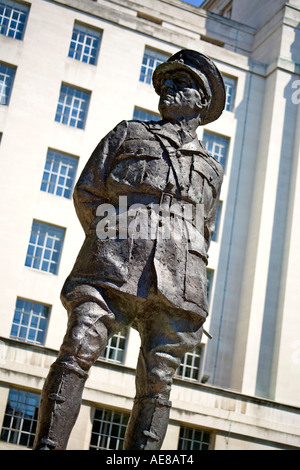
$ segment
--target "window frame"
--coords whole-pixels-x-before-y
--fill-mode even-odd
[[[235,108],[236,91],[237,87],[237,78],[229,75],[223,74],[223,78],[225,86],[226,94],[225,111],[232,112],[234,112]],[[228,86],[232,86],[232,90],[233,90],[231,94],[229,94],[228,90]]]
[[[84,24],[78,21],[75,21],[73,27],[72,34],[69,46],[68,57],[90,65],[96,66],[98,61],[99,54],[103,32],[104,31],[90,25]],[[97,39],[97,46],[95,47],[90,44],[87,44],[87,39],[92,37],[92,41]],[[78,36],[84,35],[84,42],[79,42]],[[85,49],[88,48],[89,52],[88,54],[85,54]],[[90,53],[93,48],[95,52],[94,55]],[[77,34],[77,39],[73,38],[74,34]],[[84,60],[85,55],[90,59]],[[75,43],[75,47],[72,47],[72,43]],[[83,46],[81,51],[79,46]],[[92,33],[93,33],[94,31],[94,37]]]
[[[139,81],[147,85],[152,84],[152,76],[155,69],[158,65],[166,61],[170,56],[170,54],[164,52],[148,46],[145,46],[141,65],[139,75]],[[153,64],[149,63],[149,61],[153,60]],[[148,54],[149,57],[147,57],[147,52]]]
[[[190,380],[194,382],[199,382],[203,363],[204,346],[205,345],[201,344],[192,350],[192,351],[185,353],[178,368],[176,372],[176,377],[186,380]],[[194,372],[196,372],[196,376],[194,376]],[[187,374],[188,370],[191,373]],[[198,365],[196,364],[198,360]]]
[[[26,390],[17,389],[12,387],[9,391],[6,407],[1,430],[0,440],[9,443],[28,447],[32,448],[35,436],[40,398],[40,395]],[[21,442],[23,439],[28,441],[25,443]]]
[[[105,349],[101,355],[100,358],[108,362],[122,364],[124,363],[125,356],[128,339],[128,333],[127,329],[120,331],[111,337],[108,341]],[[119,347],[121,341],[124,341],[124,349]],[[115,342],[117,344],[112,344]],[[121,356],[121,358],[118,357]]]
[[[89,447],[89,450],[122,450],[127,425],[129,420],[130,414],[119,410],[104,408],[95,408],[94,412],[91,435]],[[117,436],[112,435],[112,432],[117,432]],[[116,446],[110,446],[113,441]],[[101,420],[100,417],[100,413],[102,413]],[[104,446],[100,445],[104,443]]]
[[[210,304],[212,295],[213,284],[214,282],[215,270],[210,268],[208,268],[206,269],[207,277],[207,298],[208,304]]]
[[[6,84],[5,81],[0,81],[0,105],[4,106],[8,106],[10,102],[11,97],[14,83],[17,69],[18,68],[14,66],[1,61],[0,62],[0,76],[2,75],[7,77],[10,82],[9,84]],[[10,75],[6,73],[5,73],[8,69],[13,73]],[[7,89],[8,87],[8,92],[2,93],[3,89]],[[2,72],[1,69],[2,67],[6,69],[6,70]]]
[[[57,275],[58,273],[63,247],[66,230],[65,228],[57,226],[33,219],[32,225],[27,250],[25,261],[25,266],[40,272],[42,272],[53,275]],[[42,226],[54,232],[54,236],[48,234],[47,230],[43,231],[39,230]],[[43,263],[49,263],[48,269],[42,269]],[[35,242],[38,241],[43,239],[44,236],[44,244],[39,244]],[[55,245],[56,241],[59,245],[59,249],[55,249]],[[62,234],[61,238],[56,238],[57,233]],[[54,269],[50,270],[53,264]],[[34,232],[34,227],[37,231]],[[59,253],[58,254],[54,256],[55,253]]]
[[[48,328],[51,311],[51,306],[39,302],[21,298],[22,297],[17,297],[11,329],[10,338],[18,341],[36,345],[44,345]],[[31,333],[29,332],[34,332],[34,339],[30,339]],[[38,305],[40,309],[37,316],[37,311]],[[13,334],[15,329],[18,334]],[[41,340],[37,340],[40,334]],[[36,311],[34,308],[36,305]]]
[[[75,156],[67,154],[63,152],[49,148],[47,152],[43,173],[40,190],[49,194],[71,200],[74,187],[78,165],[79,158]],[[69,187],[66,183],[68,179],[72,181]],[[67,167],[66,173],[64,175],[62,169]],[[55,165],[59,165],[57,171],[55,171]],[[70,171],[73,171],[73,176],[70,176]],[[73,160],[74,166],[70,165]],[[47,168],[47,164],[50,166]],[[61,195],[59,193],[61,189]]]
[[[135,106],[134,108],[133,115],[133,120],[144,121],[158,121],[162,119],[161,116],[151,111]]]
[[[219,200],[218,204],[217,209],[215,224],[215,229],[212,237],[211,240],[217,243],[219,240],[220,232],[220,228],[221,220],[223,209],[223,201]]]
[[[230,145],[230,141],[231,141],[230,137],[216,133],[206,130],[205,129],[203,135],[202,140],[203,144],[210,155],[214,157],[222,166],[225,174],[227,168],[229,153]],[[225,142],[227,144],[222,146],[227,149],[226,150],[226,154],[222,155],[218,153],[213,151],[213,149],[210,149],[208,145],[209,144],[213,143],[213,145],[220,146],[221,144],[217,142],[217,140]],[[207,142],[206,137],[207,135],[208,137],[209,138],[214,137],[216,141],[212,142]],[[224,162],[221,161],[223,160]]]
[[[0,10],[2,5],[6,8],[11,8],[11,16],[4,16],[5,9],[2,16],[1,11],[0,12],[0,34],[12,39],[23,40],[28,19],[30,10],[30,5],[23,2],[16,1],[12,0],[0,0]],[[3,21],[6,17],[10,20],[8,22],[10,26],[12,22],[16,20],[12,18],[14,13],[18,11],[25,15],[25,19],[22,23],[19,21],[23,26],[21,30],[17,29],[13,29],[9,26],[5,28],[3,25]],[[8,33],[13,30],[13,35]],[[3,27],[6,30],[3,33]]]
[[[198,428],[193,428],[189,426],[181,426],[179,436],[177,450],[211,450],[212,442],[212,433],[204,429]],[[196,440],[195,435],[200,433],[201,438]],[[208,435],[209,437],[208,441],[204,441],[204,435]],[[201,448],[205,445],[205,449]]]
[[[55,122],[66,125],[73,128],[78,129],[84,130],[86,125],[88,112],[91,99],[91,91],[85,90],[69,84],[62,82],[60,90],[57,105],[55,117]],[[80,106],[75,106],[75,102],[76,100],[80,102]],[[67,90],[71,91],[71,93],[67,93]]]

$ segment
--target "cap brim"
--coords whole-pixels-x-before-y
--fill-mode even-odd
[[[192,75],[201,88],[201,90],[204,86],[203,82],[200,78],[198,74],[193,71],[193,69],[185,64],[177,62],[166,62],[161,64],[154,70],[152,79],[155,90],[159,96],[161,92],[161,85],[162,79],[165,73],[181,70],[185,71]]]
[[[183,70],[191,74],[199,85],[199,86],[206,94],[211,96],[210,104],[206,112],[205,116],[202,117],[201,125],[204,125],[214,121],[220,117],[224,109],[226,100],[226,93],[223,79],[220,73],[216,67],[209,64],[205,69],[205,73],[196,72],[191,66],[175,61],[173,62],[165,62],[161,64],[154,70],[152,79],[154,88],[157,94],[160,95],[161,91],[162,78],[165,73],[179,70]]]

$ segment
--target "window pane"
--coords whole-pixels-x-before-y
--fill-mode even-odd
[[[75,23],[70,44],[69,52],[68,56],[77,60],[94,65],[96,64],[101,40],[102,33],[92,28]]]
[[[90,97],[90,93],[78,90],[70,86],[63,85],[62,84],[55,119],[55,121],[74,127],[81,128],[83,129],[85,124],[88,108]]]
[[[135,108],[134,110],[133,119],[144,121],[151,121],[149,120],[157,121],[161,119],[161,117],[153,113],[139,108]]]
[[[180,433],[178,445],[178,449],[183,450],[209,450],[210,434],[201,430],[185,427],[180,427]]]
[[[164,62],[168,59],[169,55],[153,50],[149,48],[146,48],[144,54],[142,62],[141,70],[140,75],[140,81],[141,81],[147,84],[151,84],[153,71],[155,70],[155,69],[160,63]]]
[[[32,446],[36,428],[37,414],[40,398],[38,394],[15,389],[11,389],[9,393],[0,439],[4,441],[20,445],[28,446]]]
[[[21,299],[17,299],[13,321],[10,336],[12,338],[35,344],[44,344],[44,340],[50,313],[50,307],[36,302]]]
[[[110,410],[100,409],[96,409],[94,417],[90,445],[90,450],[106,449],[109,450],[122,450],[125,432],[130,414]]]
[[[20,40],[22,39],[29,11],[29,7],[23,4],[10,0],[0,0],[0,34],[16,39]]]
[[[65,230],[62,228],[52,226],[41,222],[33,221],[30,239],[26,258],[25,265],[37,269],[55,274],[57,273],[64,237]]]
[[[63,197],[70,198],[72,193],[76,172],[78,162],[77,158],[73,157],[51,150],[49,150],[47,154],[43,177],[40,190]]]
[[[121,331],[115,335],[111,338],[110,338],[104,351],[102,355],[102,357],[108,360],[113,362],[122,363],[124,358],[124,354],[127,336],[127,332],[125,331]]]
[[[0,63],[0,104],[3,105],[8,105],[12,89],[15,73],[15,68],[9,66],[2,63]]]
[[[201,363],[202,353],[202,346],[200,345],[191,352],[186,353],[182,359],[181,363],[179,367],[176,372],[176,376],[184,378],[194,380],[199,380],[199,376]]]
[[[220,136],[209,132],[204,132],[203,139],[203,143],[207,150],[215,159],[219,161],[225,170],[226,168],[226,164],[229,145],[229,138]]]
[[[208,268],[206,272],[207,272],[207,296],[208,302],[210,302],[212,286],[214,274],[214,270]]]
[[[219,201],[217,209],[216,219],[215,224],[215,229],[212,237],[212,241],[217,241],[218,239],[219,230],[220,220],[222,208],[222,203],[223,202]]]
[[[228,77],[224,76],[224,80],[226,93],[226,99],[225,110],[229,111],[233,111],[234,107],[235,94],[236,86],[236,80],[233,78]]]

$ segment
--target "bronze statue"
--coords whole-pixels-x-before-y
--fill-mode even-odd
[[[80,409],[82,393],[89,369],[105,348],[108,339],[127,325],[137,329],[142,339],[136,373],[136,394],[124,441],[124,449],[156,450],[161,448],[169,420],[170,403],[169,399],[173,376],[184,354],[200,344],[204,323],[208,312],[206,283],[207,252],[213,232],[223,175],[222,167],[206,150],[195,134],[197,127],[216,120],[222,113],[225,103],[225,89],[221,74],[209,58],[195,51],[182,50],[157,67],[153,75],[153,86],[160,97],[159,108],[162,121],[122,121],[99,143],[86,165],[74,189],[74,201],[77,214],[86,236],[74,266],[62,289],[61,299],[68,313],[68,327],[57,359],[51,367],[42,394],[34,450],[64,450]]]

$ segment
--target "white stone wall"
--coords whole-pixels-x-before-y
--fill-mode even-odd
[[[293,421],[296,412],[286,413],[282,404],[280,415],[257,424],[256,417],[265,412],[264,403],[258,401],[237,414],[231,408],[242,406],[243,398],[233,392],[226,406],[214,406],[223,391],[213,387],[221,387],[251,396],[258,394],[289,406],[299,407],[299,329],[298,263],[299,174],[298,170],[300,109],[291,99],[293,80],[300,80],[299,31],[300,15],[298,2],[286,6],[264,10],[272,19],[256,31],[257,10],[252,17],[245,9],[236,9],[233,20],[216,16],[177,0],[127,1],[58,0],[54,2],[31,0],[30,14],[23,42],[0,35],[0,60],[17,67],[10,106],[0,106],[0,131],[3,135],[0,148],[1,222],[1,258],[0,337],[9,338],[17,296],[51,305],[51,315],[44,348],[30,354],[25,348],[3,347],[4,361],[0,363],[1,380],[0,423],[4,414],[9,384],[39,392],[62,339],[67,319],[59,298],[60,289],[73,264],[83,239],[83,232],[76,217],[72,201],[39,191],[48,147],[73,155],[79,159],[77,177],[99,140],[122,119],[131,119],[135,106],[157,113],[158,98],[151,86],[138,81],[145,46],[171,54],[184,47],[193,48],[212,57],[223,73],[238,79],[233,113],[226,111],[218,121],[198,130],[201,138],[205,129],[230,138],[229,154],[221,197],[223,208],[218,242],[212,242],[208,266],[215,271],[210,312],[206,327],[213,335],[206,348],[203,374],[209,375],[208,393],[203,385],[176,382],[173,393],[174,408],[164,447],[172,449],[176,445],[181,423],[212,429],[215,436],[215,448],[263,448],[299,446],[299,423]],[[134,391],[134,375],[139,346],[139,334],[131,329],[123,366],[118,368],[97,365],[91,372],[81,413],[70,442],[70,448],[88,448],[91,425],[91,415],[94,404],[130,410]],[[33,219],[64,227],[66,232],[62,256],[57,276],[27,268],[24,264]],[[61,83],[73,85],[92,92],[85,130],[76,129],[54,122]],[[74,20],[103,30],[97,67],[69,58],[68,51]],[[262,430],[262,426],[271,427],[272,432],[267,439]],[[228,442],[228,430],[233,422],[232,437]],[[225,43],[223,48],[206,39]],[[282,424],[272,428],[273,418]],[[1,448],[10,447],[0,442]]]

